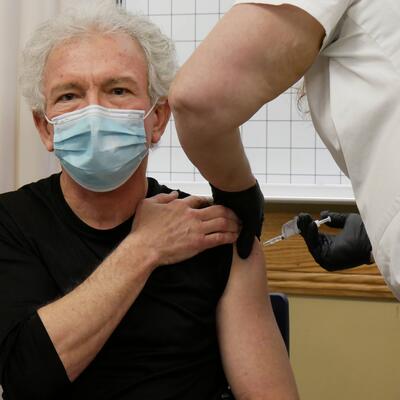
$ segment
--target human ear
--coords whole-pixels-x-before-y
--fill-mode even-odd
[[[169,120],[171,114],[171,110],[167,99],[161,103],[157,104],[154,110],[155,121],[152,128],[151,139],[151,143],[154,144],[158,143],[162,136],[165,130],[167,124]]]
[[[34,111],[32,113],[34,122],[36,127],[38,131],[42,142],[45,146],[47,150],[47,151],[52,152],[54,149],[53,142],[54,132],[52,127],[47,121],[44,116],[44,112]]]

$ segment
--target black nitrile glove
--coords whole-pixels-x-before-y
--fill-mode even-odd
[[[238,192],[228,192],[220,190],[211,185],[214,203],[225,206],[233,210],[242,222],[242,228],[237,241],[237,247],[238,255],[243,259],[247,258],[251,251],[255,236],[260,240],[264,214],[264,197],[258,184],[256,181],[256,184],[250,188],[246,190]]]
[[[343,230],[337,235],[333,235],[320,233],[311,216],[304,213],[299,214],[297,224],[310,252],[318,264],[327,270],[331,271],[355,267],[364,264],[370,264],[372,247],[363,223],[359,214],[352,213],[348,214],[343,214],[326,211],[321,212],[321,219],[331,216],[331,221],[327,225],[334,228],[340,228]]]

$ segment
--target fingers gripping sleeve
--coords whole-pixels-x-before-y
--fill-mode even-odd
[[[237,244],[238,253],[241,258],[247,258],[250,254],[255,236],[259,239],[261,235],[262,226],[264,217],[264,197],[257,181],[257,184],[243,191],[237,192],[226,192],[216,188],[211,185],[212,192],[215,204],[219,204],[232,209],[242,222],[243,226],[238,239]]]

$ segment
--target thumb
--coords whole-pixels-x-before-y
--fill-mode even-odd
[[[308,247],[313,249],[318,247],[320,242],[319,241],[319,234],[317,225],[314,222],[310,214],[300,213],[298,216],[297,225],[301,232],[300,232],[304,239]]]
[[[343,228],[347,219],[348,215],[347,213],[339,213],[327,211],[322,211],[320,214],[321,219],[323,219],[329,216],[331,219],[331,221],[327,223],[327,226],[335,228]]]
[[[309,225],[313,223],[313,220],[311,215],[307,213],[300,213],[297,218],[297,226],[300,231],[300,234],[304,237],[306,234],[309,228]]]

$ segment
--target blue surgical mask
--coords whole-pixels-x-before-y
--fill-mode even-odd
[[[98,192],[104,192],[111,191],[121,186],[132,176],[148,153],[148,148],[144,126],[144,119],[154,110],[155,104],[145,116],[143,110],[110,109],[97,105],[93,105],[71,112],[60,115],[50,120],[45,116],[46,120],[54,126],[54,151],[65,171],[81,186],[91,191]]]

